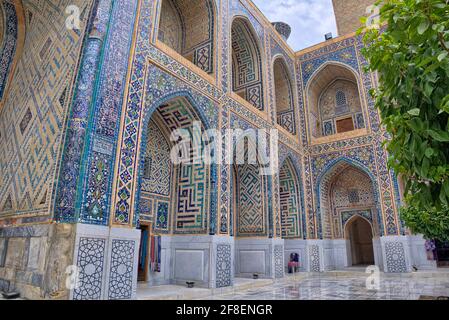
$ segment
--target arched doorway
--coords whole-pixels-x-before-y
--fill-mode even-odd
[[[348,257],[350,257],[350,265],[355,266],[368,265],[372,265],[376,262],[374,260],[373,237],[373,233],[371,224],[365,219],[359,216],[356,216],[352,219],[346,224],[345,231],[345,236],[349,243],[348,253]]]
[[[334,247],[334,264],[329,265],[330,269],[341,269],[355,265],[364,264],[381,263],[381,255],[379,243],[382,232],[382,218],[380,214],[378,186],[369,169],[356,161],[344,158],[339,158],[328,164],[328,168],[318,177],[317,186],[318,212],[318,234],[320,238],[330,240]],[[332,261],[332,257],[328,257],[328,261]],[[356,254],[353,259],[353,250]]]
[[[138,224],[142,232],[139,259],[139,280],[147,282],[152,285],[169,284],[178,281],[196,281],[195,272],[189,273],[178,267],[185,256],[183,250],[179,256],[174,249],[174,256],[169,238],[179,235],[208,235],[210,222],[211,165],[206,164],[201,157],[204,144],[202,137],[206,129],[203,123],[188,99],[183,97],[177,97],[160,105],[152,114],[143,138],[140,159],[140,187],[139,191]],[[192,258],[191,262],[192,268],[184,268],[192,271],[199,262]],[[183,247],[183,241],[178,238],[179,245]]]

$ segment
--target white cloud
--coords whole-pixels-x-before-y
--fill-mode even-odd
[[[288,23],[292,29],[292,33],[288,41],[294,50],[300,50],[323,41],[325,33],[332,32],[335,37],[337,32],[333,8],[331,0],[252,0],[266,16],[272,22],[280,21]]]

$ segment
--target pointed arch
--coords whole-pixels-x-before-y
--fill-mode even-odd
[[[348,239],[348,232],[347,228],[353,223],[357,220],[360,219],[364,220],[365,222],[369,224],[373,235],[375,234],[374,229],[373,223],[369,219],[362,215],[358,213],[354,214],[349,218],[349,219],[344,222],[343,226],[344,234],[344,238],[347,239]]]
[[[378,185],[377,180],[371,171],[361,163],[355,160],[345,157],[339,157],[328,164],[323,170],[317,179],[315,192],[316,196],[317,210],[316,224],[317,232],[320,238],[342,238],[343,224],[341,215],[346,211],[351,215],[361,211],[366,210],[371,214],[373,223],[376,229],[375,234],[381,236],[384,230]],[[364,180],[371,186],[368,192],[371,192],[372,200],[367,206],[363,205],[358,205],[344,204],[338,210],[331,204],[330,193],[334,183],[338,178],[338,176],[349,169],[359,173]],[[352,190],[347,189],[347,202],[351,203],[350,197],[357,199],[358,195],[351,194]],[[357,204],[359,201],[355,201]]]
[[[292,78],[288,70],[285,60],[281,55],[277,55],[273,61],[273,73],[275,96],[275,104],[277,119],[277,123],[292,134],[296,134],[296,125],[294,107],[294,95]]]
[[[158,40],[168,46],[176,52],[209,74],[214,74],[216,32],[217,18],[216,5],[214,0],[162,0],[159,20],[158,35]]]
[[[361,215],[356,214],[351,217],[344,226],[344,238],[346,239],[348,252],[347,253],[348,261],[352,266],[361,265],[371,265],[375,264],[375,259],[373,241],[375,229],[372,223],[367,219]]]
[[[215,234],[216,226],[217,180],[216,182],[217,169],[215,163],[209,165],[202,162],[200,164],[192,163],[173,165],[171,176],[172,180],[170,194],[171,202],[161,206],[160,213],[157,205],[153,201],[153,208],[152,221],[160,221],[158,213],[166,215],[164,221],[171,220],[166,228],[158,230],[163,233],[171,230],[178,234]],[[151,138],[151,122],[156,123],[167,141],[173,130],[186,129],[191,138],[195,134],[194,123],[200,123],[202,135],[210,128],[209,122],[189,92],[180,91],[161,98],[146,110],[143,122],[143,130],[138,159],[138,181],[134,206],[136,214],[135,220],[139,219],[141,212],[148,208],[142,208],[142,191],[145,168],[146,157],[148,148],[148,142]],[[190,154],[188,149],[185,154]],[[170,148],[174,144],[170,142]],[[167,213],[167,209],[172,212]]]
[[[232,59],[232,90],[238,95],[247,101],[259,110],[264,110],[263,66],[262,51],[257,35],[249,20],[244,17],[238,16],[233,19],[231,27]]]
[[[329,136],[350,131],[366,128],[366,108],[361,89],[362,87],[359,73],[351,67],[342,63],[333,61],[324,63],[312,74],[307,83],[306,89],[307,99],[307,106],[309,133],[312,138],[319,138],[323,136]]]

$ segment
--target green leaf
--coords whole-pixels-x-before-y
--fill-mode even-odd
[[[434,139],[440,142],[449,142],[449,132],[441,131],[443,130],[427,130],[428,134]]]
[[[422,21],[420,25],[418,27],[418,33],[421,35],[425,33],[429,27],[430,24],[428,20],[423,20],[425,21]]]
[[[439,62],[441,62],[448,56],[448,52],[446,51],[443,52],[439,55],[437,59],[438,59]]]
[[[414,108],[416,109],[409,110],[407,113],[413,116],[419,116],[420,112],[420,109],[418,108]]]
[[[431,148],[427,148],[425,152],[425,156],[428,158],[431,158],[434,153],[434,150]]]

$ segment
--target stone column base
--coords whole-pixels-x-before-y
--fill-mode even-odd
[[[425,241],[422,236],[389,236],[381,237],[380,239],[383,257],[383,271],[390,273],[398,273],[411,272],[414,266],[419,269],[426,270],[435,270],[437,267],[436,262],[427,260],[427,257],[425,247]]]
[[[79,273],[79,281],[78,286],[72,289],[70,293],[70,298],[74,300],[117,300],[132,299],[136,298],[137,278],[139,249],[141,232],[135,229],[119,228],[78,224],[76,227],[76,235],[74,255],[73,261],[76,266]]]
[[[231,237],[209,236],[162,236],[162,269],[159,275],[152,274],[157,279],[150,279],[150,284],[175,284],[185,286],[187,281],[194,281],[196,287],[213,288],[219,288],[233,285],[233,263],[234,241]]]

